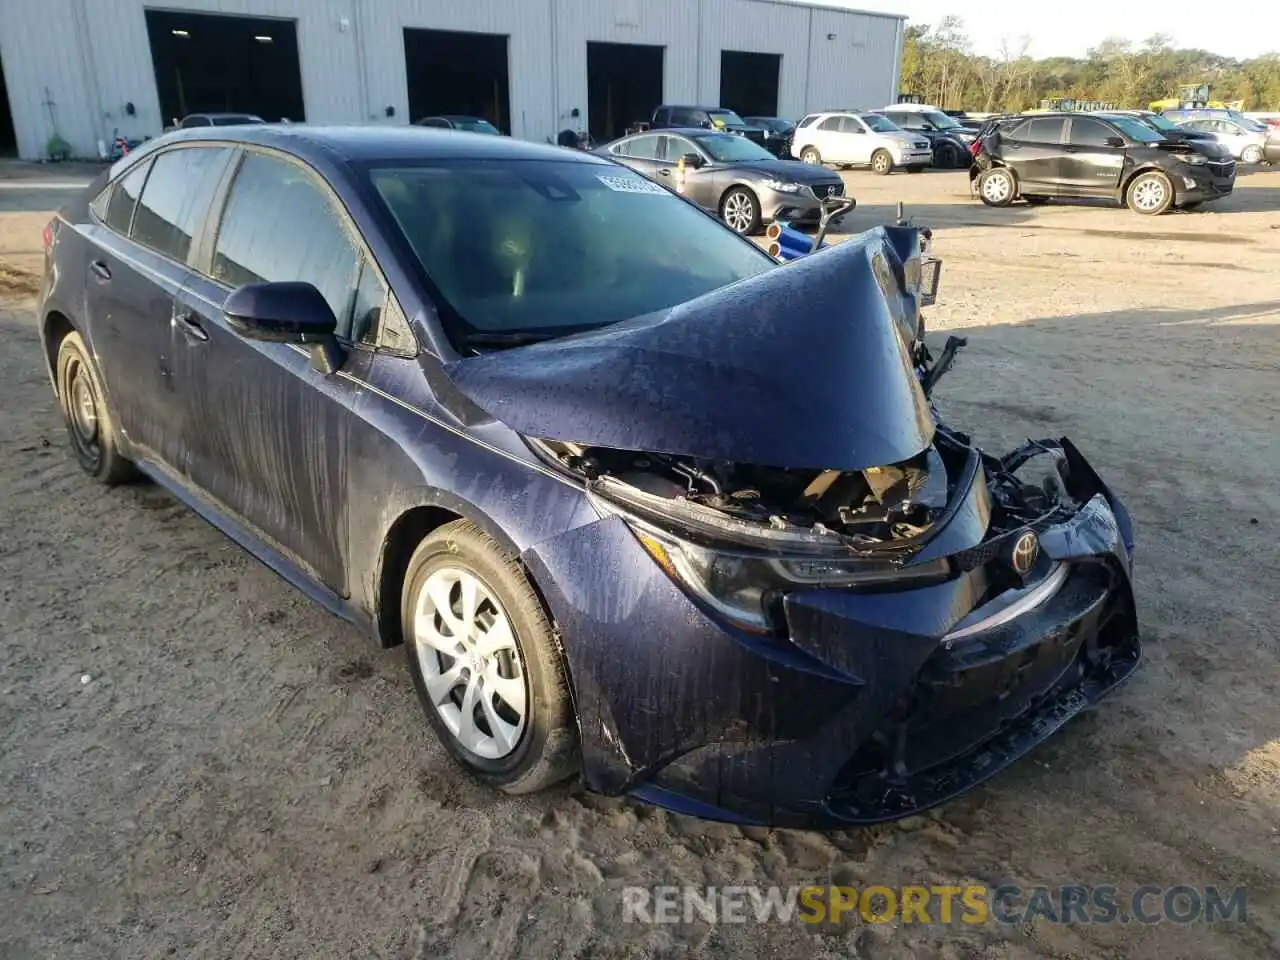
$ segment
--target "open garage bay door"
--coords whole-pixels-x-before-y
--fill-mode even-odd
[[[508,39],[506,35],[405,28],[404,40],[410,123],[428,116],[464,115],[483,118],[510,135]]]
[[[11,107],[6,85],[2,61],[0,61],[0,157],[16,155],[16,137],[12,117]]]
[[[733,110],[742,116],[763,116],[772,117],[778,115],[779,81],[782,55],[725,50],[721,54],[721,80],[719,105]]]
[[[590,134],[599,143],[621,136],[630,124],[650,119],[654,109],[662,103],[664,86],[663,74],[664,48],[660,46],[588,42],[588,105]]]
[[[288,20],[188,13],[147,9],[145,15],[163,122],[167,126],[189,113],[238,112],[256,114],[268,122],[305,120],[295,22]]]

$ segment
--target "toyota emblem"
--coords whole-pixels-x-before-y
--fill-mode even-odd
[[[1019,536],[1015,541],[1010,556],[1010,564],[1015,573],[1020,577],[1024,577],[1030,572],[1039,556],[1040,546],[1038,538],[1034,532],[1028,531]]]

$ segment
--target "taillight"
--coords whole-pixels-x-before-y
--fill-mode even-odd
[[[54,238],[54,221],[50,221],[45,226],[42,233],[43,248],[46,255],[50,254],[52,250]]]
[[[975,139],[969,146],[969,152],[973,158],[977,158],[981,151],[982,147],[982,143],[981,139]]]

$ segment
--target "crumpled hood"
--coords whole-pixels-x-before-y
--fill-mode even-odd
[[[879,227],[858,237],[671,308],[588,333],[456,361],[447,370],[460,391],[487,413],[524,435],[621,449],[782,467],[854,470],[907,460],[932,444],[933,420],[913,369],[904,329],[914,329],[915,304],[901,288],[901,265],[919,241],[915,228]]]

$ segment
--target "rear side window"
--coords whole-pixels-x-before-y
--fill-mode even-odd
[[[1062,137],[1064,124],[1064,118],[1037,118],[1032,120],[1029,125],[1019,128],[1020,139],[1035,143],[1059,143]]]
[[[836,132],[840,131],[842,118],[837,116],[833,116],[825,119],[818,125],[818,130]]]
[[[131,239],[179,262],[186,262],[192,243],[233,152],[229,147],[171,149],[155,158],[133,222]]]
[[[1116,132],[1105,124],[1095,119],[1089,118],[1077,117],[1072,120],[1070,143],[1074,145],[1100,147],[1105,146],[1108,138],[1117,136]]]
[[[138,198],[142,190],[151,162],[147,160],[117,183],[110,195],[105,220],[107,227],[127,237]]]
[[[659,137],[655,135],[638,137],[624,144],[620,152],[624,156],[637,159],[658,159]]]
[[[236,176],[226,204],[216,240],[213,268],[214,279],[234,287],[262,281],[302,281],[312,283],[324,296],[338,319],[338,336],[349,337],[361,256],[355,241],[344,226],[342,215],[320,183],[299,164],[261,153],[248,153]]]

